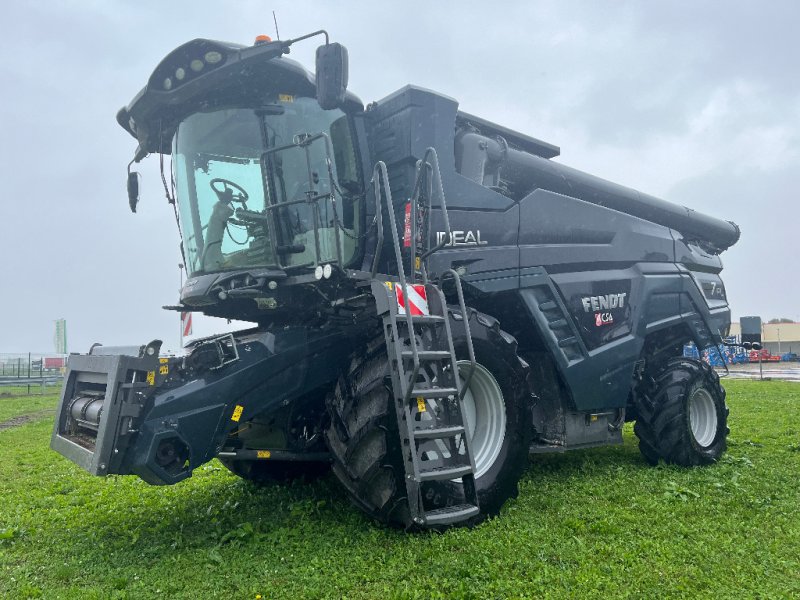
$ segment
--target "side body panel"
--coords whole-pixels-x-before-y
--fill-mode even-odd
[[[674,263],[674,242],[670,229],[616,211],[540,189],[521,200],[520,255],[521,259],[520,293],[530,318],[534,320],[551,353],[578,410],[586,410],[625,406],[631,385],[634,365],[640,357],[648,325],[678,318],[681,277]]]
[[[705,346],[714,343],[713,337],[728,330],[730,314],[719,274],[721,267],[719,258],[683,241],[682,236],[668,227],[593,203],[548,190],[546,181],[518,202],[456,172],[454,146],[458,104],[453,100],[419,88],[407,87],[388,97],[367,113],[368,131],[373,159],[387,162],[398,220],[402,224],[402,206],[412,193],[416,164],[431,146],[437,150],[453,238],[428,261],[433,278],[450,268],[460,269],[471,301],[488,313],[505,312],[500,324],[516,333],[521,349],[547,350],[553,359],[573,408],[579,411],[626,407],[635,369],[649,335],[671,328],[685,328],[685,337]],[[434,246],[445,227],[434,195],[429,244]],[[526,339],[525,330],[534,332]]]
[[[685,339],[692,339],[701,347],[715,344],[715,336],[726,334],[731,314],[718,273],[722,269],[718,257],[703,254],[698,248],[685,246],[676,231],[620,212],[539,189],[521,201],[520,254],[520,293],[523,303],[552,356],[577,410],[582,411],[625,407],[633,381],[634,370],[649,336],[665,329],[685,328]]]

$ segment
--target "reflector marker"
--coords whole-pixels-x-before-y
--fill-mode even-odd
[[[415,284],[406,287],[410,311],[412,316],[417,315],[430,315],[425,286],[421,284]],[[398,315],[406,315],[405,303],[403,292],[399,284],[394,286],[398,309]]]

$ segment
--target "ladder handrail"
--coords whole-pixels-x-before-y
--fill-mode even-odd
[[[405,319],[408,327],[414,367],[412,373],[411,382],[404,395],[404,402],[409,401],[413,385],[419,375],[420,365],[416,336],[414,330],[407,285],[402,258],[399,239],[394,211],[394,207],[388,180],[388,172],[384,161],[378,161],[373,171],[373,180],[377,174],[387,193],[385,196],[376,197],[377,210],[382,211],[381,199],[385,198],[386,201],[397,265],[398,275],[402,291],[405,311]]]
[[[417,163],[419,168],[420,162],[423,162],[429,166],[433,175],[432,187],[435,184],[435,189],[440,201],[440,207],[446,235],[443,240],[425,252],[420,258],[423,265],[428,257],[445,246],[448,240],[452,240],[452,232],[449,220],[449,216],[444,193],[439,163],[438,154],[434,147],[429,147],[426,151],[422,160]],[[430,215],[431,207],[431,202],[433,194],[431,193],[428,198],[428,210]],[[415,191],[419,187],[415,184]],[[429,163],[428,160],[429,155],[431,159]]]
[[[455,269],[450,269],[446,272],[454,278],[456,290],[465,328],[467,346],[470,363],[470,371],[460,387],[459,394],[459,401],[463,401],[464,398],[476,368],[476,361],[469,322],[469,316],[467,312],[460,276]],[[456,386],[458,387],[458,380],[456,376]]]
[[[446,236],[440,243],[423,253],[420,257],[427,284],[427,274],[423,264],[428,257],[445,246],[448,239],[452,239],[452,232],[443,187],[437,151],[432,147],[428,147],[422,159],[417,161],[416,165],[418,173],[411,196],[412,210],[411,220],[412,240],[416,241],[416,212],[414,208],[418,200],[422,181],[422,166],[426,164],[426,173],[429,168],[434,176],[432,183],[439,198]],[[387,208],[392,215],[391,220],[394,232],[396,228],[393,210],[394,206],[388,179],[388,171],[384,161],[378,161],[373,170],[372,180],[376,202],[376,213],[375,220],[378,238],[371,271],[372,277],[376,275],[383,248],[384,241],[381,184],[386,194],[387,200]],[[403,266],[402,255],[397,237],[393,235],[395,242],[395,254],[398,265]],[[412,242],[412,267],[415,267],[416,245]],[[429,192],[426,207],[430,216],[431,202],[433,194]]]
[[[424,280],[427,284],[427,273],[426,262],[428,257],[445,246],[448,240],[452,240],[452,234],[442,181],[438,157],[435,147],[427,148],[422,160],[417,162],[418,176],[415,185],[415,195],[420,187],[418,183],[421,179],[422,167],[429,168],[433,177],[429,183],[434,186],[440,202],[440,209],[444,223],[446,237],[438,244],[423,254],[420,258]],[[453,277],[460,308],[463,318],[470,362],[470,371],[462,385],[458,387],[458,380],[456,376],[456,385],[459,389],[459,401],[463,400],[475,370],[476,364],[470,326],[462,287],[461,278],[457,271],[451,268],[446,273]],[[427,209],[430,216],[433,193],[432,189],[427,198]],[[416,242],[412,246],[412,261],[415,260]],[[412,222],[412,232],[416,233],[416,217]],[[414,211],[414,204],[412,199],[412,216]],[[416,265],[412,262],[412,266]]]
[[[262,153],[260,160],[262,166],[266,164],[267,157],[292,148],[300,148],[305,151],[310,190],[306,197],[300,200],[293,200],[276,203],[270,192],[269,197],[270,203],[265,208],[265,214],[285,206],[301,203],[310,203],[312,212],[315,253],[313,267],[319,265],[321,257],[320,232],[320,220],[319,201],[323,199],[329,199],[334,217],[334,227],[336,262],[340,269],[344,269],[342,254],[341,226],[336,205],[336,192],[338,188],[333,172],[333,153],[331,140],[327,133],[323,131],[309,136],[299,141],[268,149]],[[319,139],[323,139],[325,148],[329,190],[328,194],[317,194],[314,188],[314,180],[311,169],[310,146]],[[275,257],[279,256],[277,241],[277,217],[273,217],[266,223],[270,233],[270,245]],[[278,266],[282,266],[278,258]]]
[[[382,212],[383,208],[380,187],[382,182],[389,199],[388,202],[392,205],[391,192],[388,181],[388,176],[385,164],[382,160],[377,162],[373,170],[372,182],[374,187],[374,191],[376,207],[375,224],[377,228],[377,243],[371,271],[371,277],[375,278],[379,261],[381,257],[384,240],[383,216]]]

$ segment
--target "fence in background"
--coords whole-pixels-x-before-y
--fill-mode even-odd
[[[32,389],[37,389],[43,394],[46,387],[61,384],[64,375],[66,363],[66,355],[50,353],[28,353],[16,354],[0,353],[0,388],[8,393],[17,391],[30,393]],[[17,390],[17,388],[25,388],[22,390]]]

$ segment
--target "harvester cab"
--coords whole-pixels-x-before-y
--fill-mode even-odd
[[[150,154],[171,156],[171,173],[162,173],[167,196],[174,205],[188,277],[176,305],[167,309],[252,322],[253,328],[193,341],[181,356],[160,356],[160,341],[131,348],[93,347],[88,355],[71,356],[51,446],[93,474],[135,474],[152,484],[173,484],[189,477],[195,468],[216,457],[236,475],[257,483],[309,478],[332,470],[357,506],[379,522],[410,528],[473,524],[495,513],[516,491],[530,452],[560,452],[622,442],[622,424],[633,419],[645,459],[687,465],[714,463],[724,451],[727,432],[724,389],[705,363],[681,358],[683,343],[694,342],[700,349],[719,344],[730,323],[719,254],[738,240],[739,227],[555,163],[559,147],[458,110],[458,102],[435,92],[408,86],[367,107],[347,89],[348,53],[325,33],[317,32],[293,40],[258,39],[253,47],[196,38],[167,54],[117,122],[139,142],[133,163]],[[324,34],[315,76],[285,56],[293,43]],[[134,213],[139,200],[139,177],[129,164],[128,199]]]
[[[296,270],[330,263],[342,268],[355,260],[364,213],[364,183],[353,113],[361,104],[347,92],[347,53],[342,45],[327,42],[327,33],[320,31],[294,40],[272,41],[261,35],[252,48],[206,40],[191,41],[170,53],[155,70],[147,85],[129,106],[119,111],[118,122],[140,141],[134,161],[154,152],[173,155],[172,190],[179,200],[185,262],[189,276],[244,270],[254,267]],[[290,60],[281,58],[294,43],[316,35],[325,35],[326,43],[317,50],[317,75],[313,82],[304,70]],[[138,174],[129,171],[129,201],[133,210],[138,202]]]

